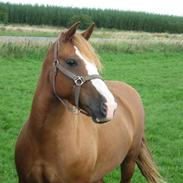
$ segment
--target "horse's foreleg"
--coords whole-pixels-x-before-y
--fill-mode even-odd
[[[136,162],[132,160],[125,160],[121,165],[121,183],[129,183],[131,182],[131,178],[132,178],[135,168],[135,166]]]

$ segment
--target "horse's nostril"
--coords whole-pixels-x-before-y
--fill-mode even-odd
[[[102,102],[101,105],[101,111],[104,116],[108,115],[107,114],[107,110],[108,110],[107,106],[105,102]]]

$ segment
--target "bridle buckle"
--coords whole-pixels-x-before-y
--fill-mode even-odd
[[[77,76],[74,78],[74,82],[76,86],[82,86],[84,82],[84,78],[81,76]]]
[[[56,68],[59,63],[58,59],[55,59],[53,63],[53,66],[56,66]]]

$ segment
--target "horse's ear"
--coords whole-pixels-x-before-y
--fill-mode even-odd
[[[78,22],[74,23],[70,28],[69,27],[67,31],[61,33],[60,38],[58,38],[62,41],[66,42],[72,39],[72,38],[76,32],[76,31],[80,24],[80,22]]]
[[[94,29],[95,25],[95,23],[94,23],[88,27],[85,31],[80,34],[87,40],[89,39]]]

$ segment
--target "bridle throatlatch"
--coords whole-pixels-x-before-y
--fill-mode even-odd
[[[76,75],[76,74],[71,72],[65,68],[61,64],[59,61],[58,52],[58,40],[55,44],[54,50],[54,54],[53,71],[53,79],[52,83],[53,87],[53,92],[55,96],[63,105],[69,109],[69,111],[73,111],[68,105],[65,99],[64,98],[59,96],[56,91],[56,78],[58,71],[59,71],[72,80],[73,80],[74,84],[74,95],[75,105],[78,110],[83,113],[87,115],[88,114],[87,112],[80,109],[79,106],[79,101],[81,86],[87,82],[93,79],[102,79],[100,75],[90,75],[84,76]]]

